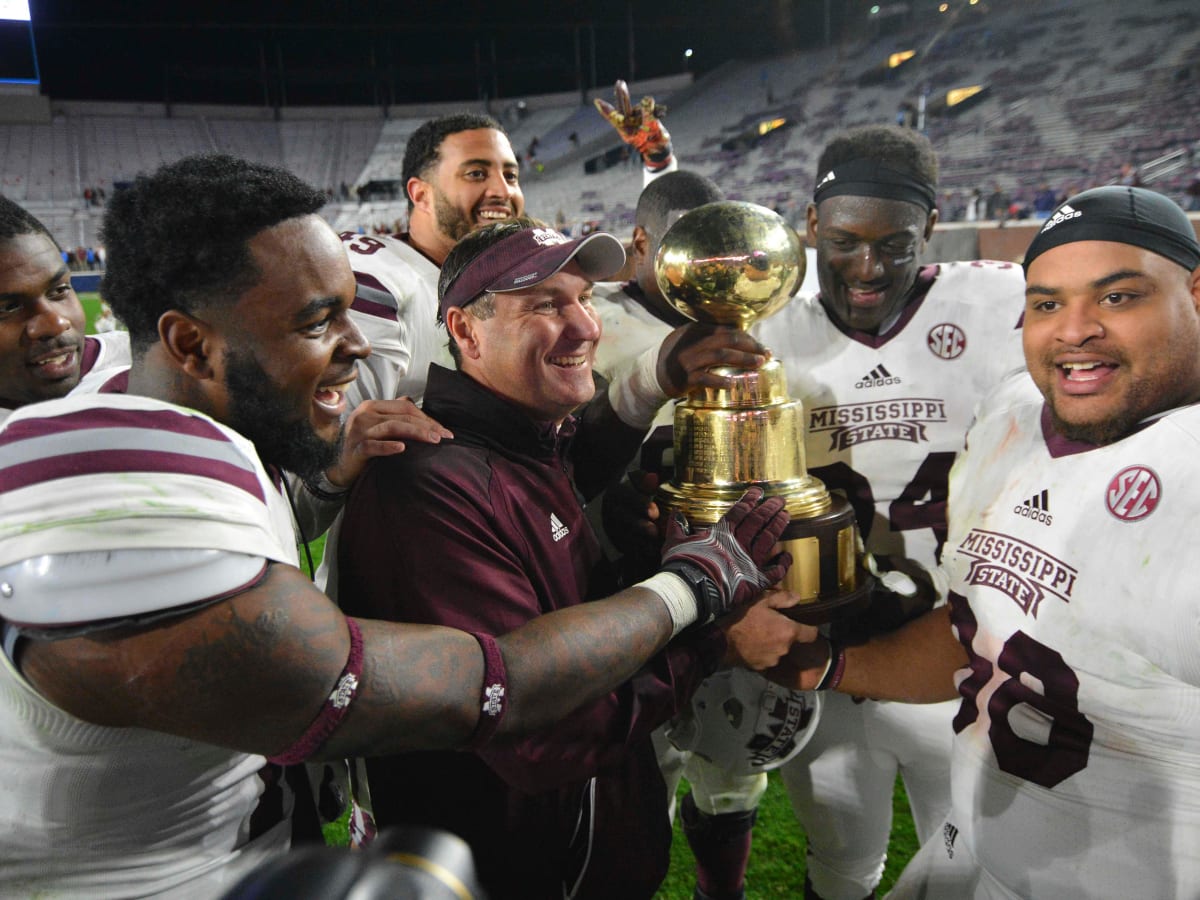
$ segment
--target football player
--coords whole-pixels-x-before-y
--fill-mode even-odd
[[[810,471],[852,501],[867,548],[895,591],[879,590],[870,611],[854,620],[865,632],[894,629],[933,602],[936,592],[931,583],[944,533],[946,477],[978,398],[1020,362],[1019,334],[1023,281],[1016,264],[983,262],[923,265],[921,257],[936,221],[937,160],[927,138],[909,129],[871,126],[836,136],[820,155],[815,196],[807,211],[808,242],[815,247],[816,292],[809,281],[783,311],[755,325],[754,333],[786,367],[790,396],[804,400],[808,422],[806,453]],[[932,833],[948,804],[950,706],[917,708],[899,704],[865,704],[848,697],[830,696],[813,739],[781,772],[795,809],[808,835],[807,897],[828,900],[859,900],[872,894],[882,874],[891,826],[893,789],[897,772],[904,778],[919,835]],[[692,794],[684,804],[684,825],[697,857],[697,898],[739,898],[760,786],[694,758]]]
[[[419,748],[477,747],[543,727],[628,679],[677,632],[752,598],[787,518],[779,503],[752,493],[726,516],[726,526],[680,536],[670,552],[683,568],[604,600],[543,617],[502,637],[348,619],[298,570],[292,520],[277,474],[282,467],[303,475],[326,468],[337,455],[347,389],[369,347],[348,315],[355,283],[337,237],[317,214],[326,197],[285,171],[221,156],[186,158],[138,180],[111,200],[105,216],[106,298],[129,329],[136,352],[126,394],[77,395],[21,408],[0,429],[0,752],[9,784],[0,795],[0,882],[13,894],[212,896],[260,861],[287,849],[291,799],[266,757],[279,764]]]
[[[949,481],[950,523],[944,552],[951,601],[889,635],[843,649],[819,639],[793,650],[792,686],[818,684],[849,695],[921,702],[962,698],[953,723],[952,806],[944,823],[922,846],[889,896],[901,899],[1067,897],[1200,896],[1200,675],[1195,648],[1200,609],[1192,584],[1196,557],[1190,527],[1200,496],[1196,459],[1200,420],[1200,250],[1193,224],[1171,200],[1142,188],[1110,185],[1072,196],[1047,219],[1027,251],[1023,347],[1029,373],[1015,373],[985,399]]]
[[[71,285],[70,275],[60,247],[43,224],[13,201],[0,196],[0,423],[15,409],[29,403],[61,397],[74,390],[92,391],[130,363],[128,334],[120,331],[85,337],[85,312]]]
[[[946,478],[980,397],[1021,363],[1018,328],[1023,306],[1023,278],[1017,264],[981,261],[923,265],[922,257],[938,217],[935,202],[938,163],[928,139],[914,129],[869,125],[834,136],[819,155],[813,199],[807,210],[808,242],[815,247],[819,294],[799,296],[776,315],[756,325],[755,333],[786,366],[790,395],[804,401],[807,420],[806,447],[808,471],[852,501],[862,538],[892,590],[876,590],[869,610],[833,627],[839,640],[850,642],[893,629],[924,610],[937,594],[931,583],[945,536]],[[871,896],[882,875],[891,826],[896,773],[903,777],[919,838],[929,838],[948,806],[951,704],[921,707],[828,696],[816,734],[803,751],[780,771],[807,838],[807,897],[828,900],[859,900]]]

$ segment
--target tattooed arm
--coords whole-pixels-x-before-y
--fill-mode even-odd
[[[296,569],[276,563],[256,586],[231,598],[174,619],[141,628],[54,641],[29,641],[20,659],[23,675],[49,700],[81,719],[106,726],[136,726],[268,756],[290,746],[309,726],[337,680],[350,650],[343,614]],[[484,667],[479,645],[472,636],[447,628],[363,622],[364,663],[358,699],[319,754],[323,758],[462,745],[472,733],[479,717]],[[548,724],[627,679],[671,638],[672,621],[662,601],[650,591],[633,587],[608,600],[547,615],[498,640],[508,670],[509,708],[501,723],[501,734],[520,735]]]

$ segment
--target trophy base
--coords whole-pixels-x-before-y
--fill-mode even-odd
[[[783,496],[791,519],[780,540],[780,547],[792,554],[793,562],[781,586],[803,599],[796,605],[780,612],[803,624],[818,625],[862,611],[868,604],[874,578],[859,564],[857,524],[852,507],[843,497],[829,493],[817,478],[806,476],[797,483],[781,482],[755,483],[769,496]],[[675,485],[669,483],[659,486],[656,499],[667,510],[681,511],[694,523],[709,525],[717,522],[750,485],[722,486]]]
[[[784,588],[801,596],[801,603],[780,612],[803,624],[818,625],[862,611],[869,602],[873,579],[859,563],[857,551],[857,526],[852,508],[844,498],[832,494],[830,508],[822,514],[792,519],[781,537],[781,546],[793,556],[793,563],[782,584]]]

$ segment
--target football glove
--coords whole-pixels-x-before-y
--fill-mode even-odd
[[[762,489],[752,488],[713,526],[692,531],[685,516],[676,512],[668,523],[662,559],[662,570],[679,575],[694,592],[698,608],[697,624],[706,624],[758,596],[764,588],[781,581],[791,563],[791,556],[786,552],[775,553],[775,548],[789,520],[781,496],[764,500]]]

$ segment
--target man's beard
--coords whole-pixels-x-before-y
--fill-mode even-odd
[[[473,230],[475,226],[472,220],[466,216],[449,201],[440,190],[435,192],[434,197],[435,214],[437,225],[440,232],[456,241],[462,238]]]
[[[1071,423],[1060,418],[1052,404],[1048,404],[1054,429],[1059,434],[1071,441],[1097,446],[1107,445],[1121,439],[1134,431],[1140,419],[1128,416],[1092,423]]]
[[[1069,422],[1061,418],[1054,402],[1053,394],[1047,395],[1047,404],[1055,430],[1068,440],[1099,446],[1107,445],[1120,440],[1138,430],[1138,425],[1148,417],[1177,405],[1172,402],[1164,402],[1162,398],[1170,396],[1183,396],[1174,383],[1167,385],[1136,382],[1130,387],[1128,398],[1122,407],[1113,411],[1107,418],[1091,422]],[[1180,404],[1187,402],[1181,398]]]
[[[252,354],[229,350],[225,356],[226,370],[225,386],[230,398],[230,411],[226,424],[253,443],[262,461],[293,473],[306,480],[313,479],[337,461],[341,450],[343,432],[333,443],[320,438],[306,418],[293,419],[294,411],[289,408],[269,377]]]

